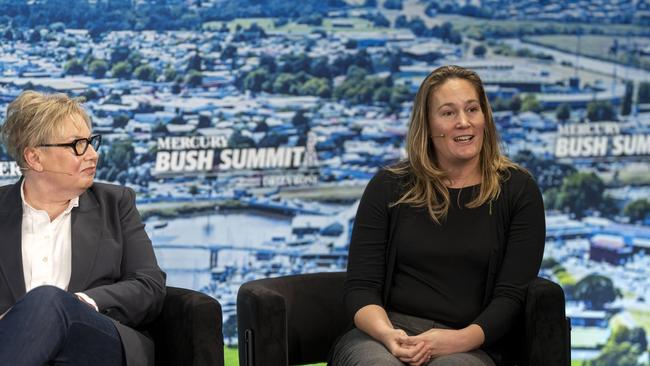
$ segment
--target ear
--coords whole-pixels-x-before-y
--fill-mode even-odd
[[[23,152],[23,156],[27,166],[31,170],[35,171],[40,172],[44,169],[41,162],[40,152],[36,148],[32,147],[26,147]]]

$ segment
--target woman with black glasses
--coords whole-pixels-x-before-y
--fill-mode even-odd
[[[135,192],[129,188],[94,182],[101,136],[91,133],[91,121],[79,101],[62,94],[48,95],[26,90],[8,106],[6,119],[0,130],[5,145],[22,170],[24,176],[14,184],[0,188],[0,365],[36,365],[65,363],[73,365],[153,365],[153,343],[134,328],[151,320],[160,312],[165,294],[165,276],[157,264],[151,243],[146,234],[135,204]]]

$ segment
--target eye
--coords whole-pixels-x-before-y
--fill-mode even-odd
[[[473,113],[479,112],[481,110],[480,107],[481,106],[476,105],[474,106],[472,106],[468,108],[468,112]]]
[[[442,111],[441,114],[442,117],[450,117],[454,115],[454,112],[450,110],[444,110],[446,111]]]

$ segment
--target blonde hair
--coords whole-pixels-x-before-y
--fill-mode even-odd
[[[81,117],[89,129],[91,129],[91,120],[82,106],[83,98],[71,98],[64,93],[45,94],[34,91],[24,91],[13,101],[8,105],[5,122],[1,127],[0,135],[9,153],[16,161],[21,168],[28,168],[23,155],[26,148],[33,147],[46,143],[52,143],[49,140],[63,135],[64,120],[69,117]]]
[[[509,168],[523,169],[511,161],[501,153],[498,135],[487,96],[480,78],[475,72],[455,65],[438,67],[424,79],[416,95],[410,121],[406,144],[407,160],[387,170],[396,174],[409,177],[406,183],[405,192],[394,205],[405,203],[417,207],[426,207],[432,220],[438,224],[446,217],[450,204],[450,196],[445,181],[449,178],[447,174],[438,164],[429,126],[429,110],[433,92],[450,79],[461,79],[470,82],[476,90],[485,120],[484,136],[480,154],[481,183],[479,194],[465,206],[469,208],[475,208],[498,198],[501,190],[500,183],[507,178]]]

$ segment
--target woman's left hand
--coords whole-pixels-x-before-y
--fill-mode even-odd
[[[480,347],[484,340],[484,334],[480,326],[473,324],[465,328],[459,330],[434,328],[415,336],[405,336],[400,338],[399,342],[405,346],[412,346],[420,343],[424,343],[422,350],[417,356],[426,354],[426,358],[400,358],[400,361],[404,362],[412,366],[418,366],[427,363],[428,359],[450,354],[470,351]]]

